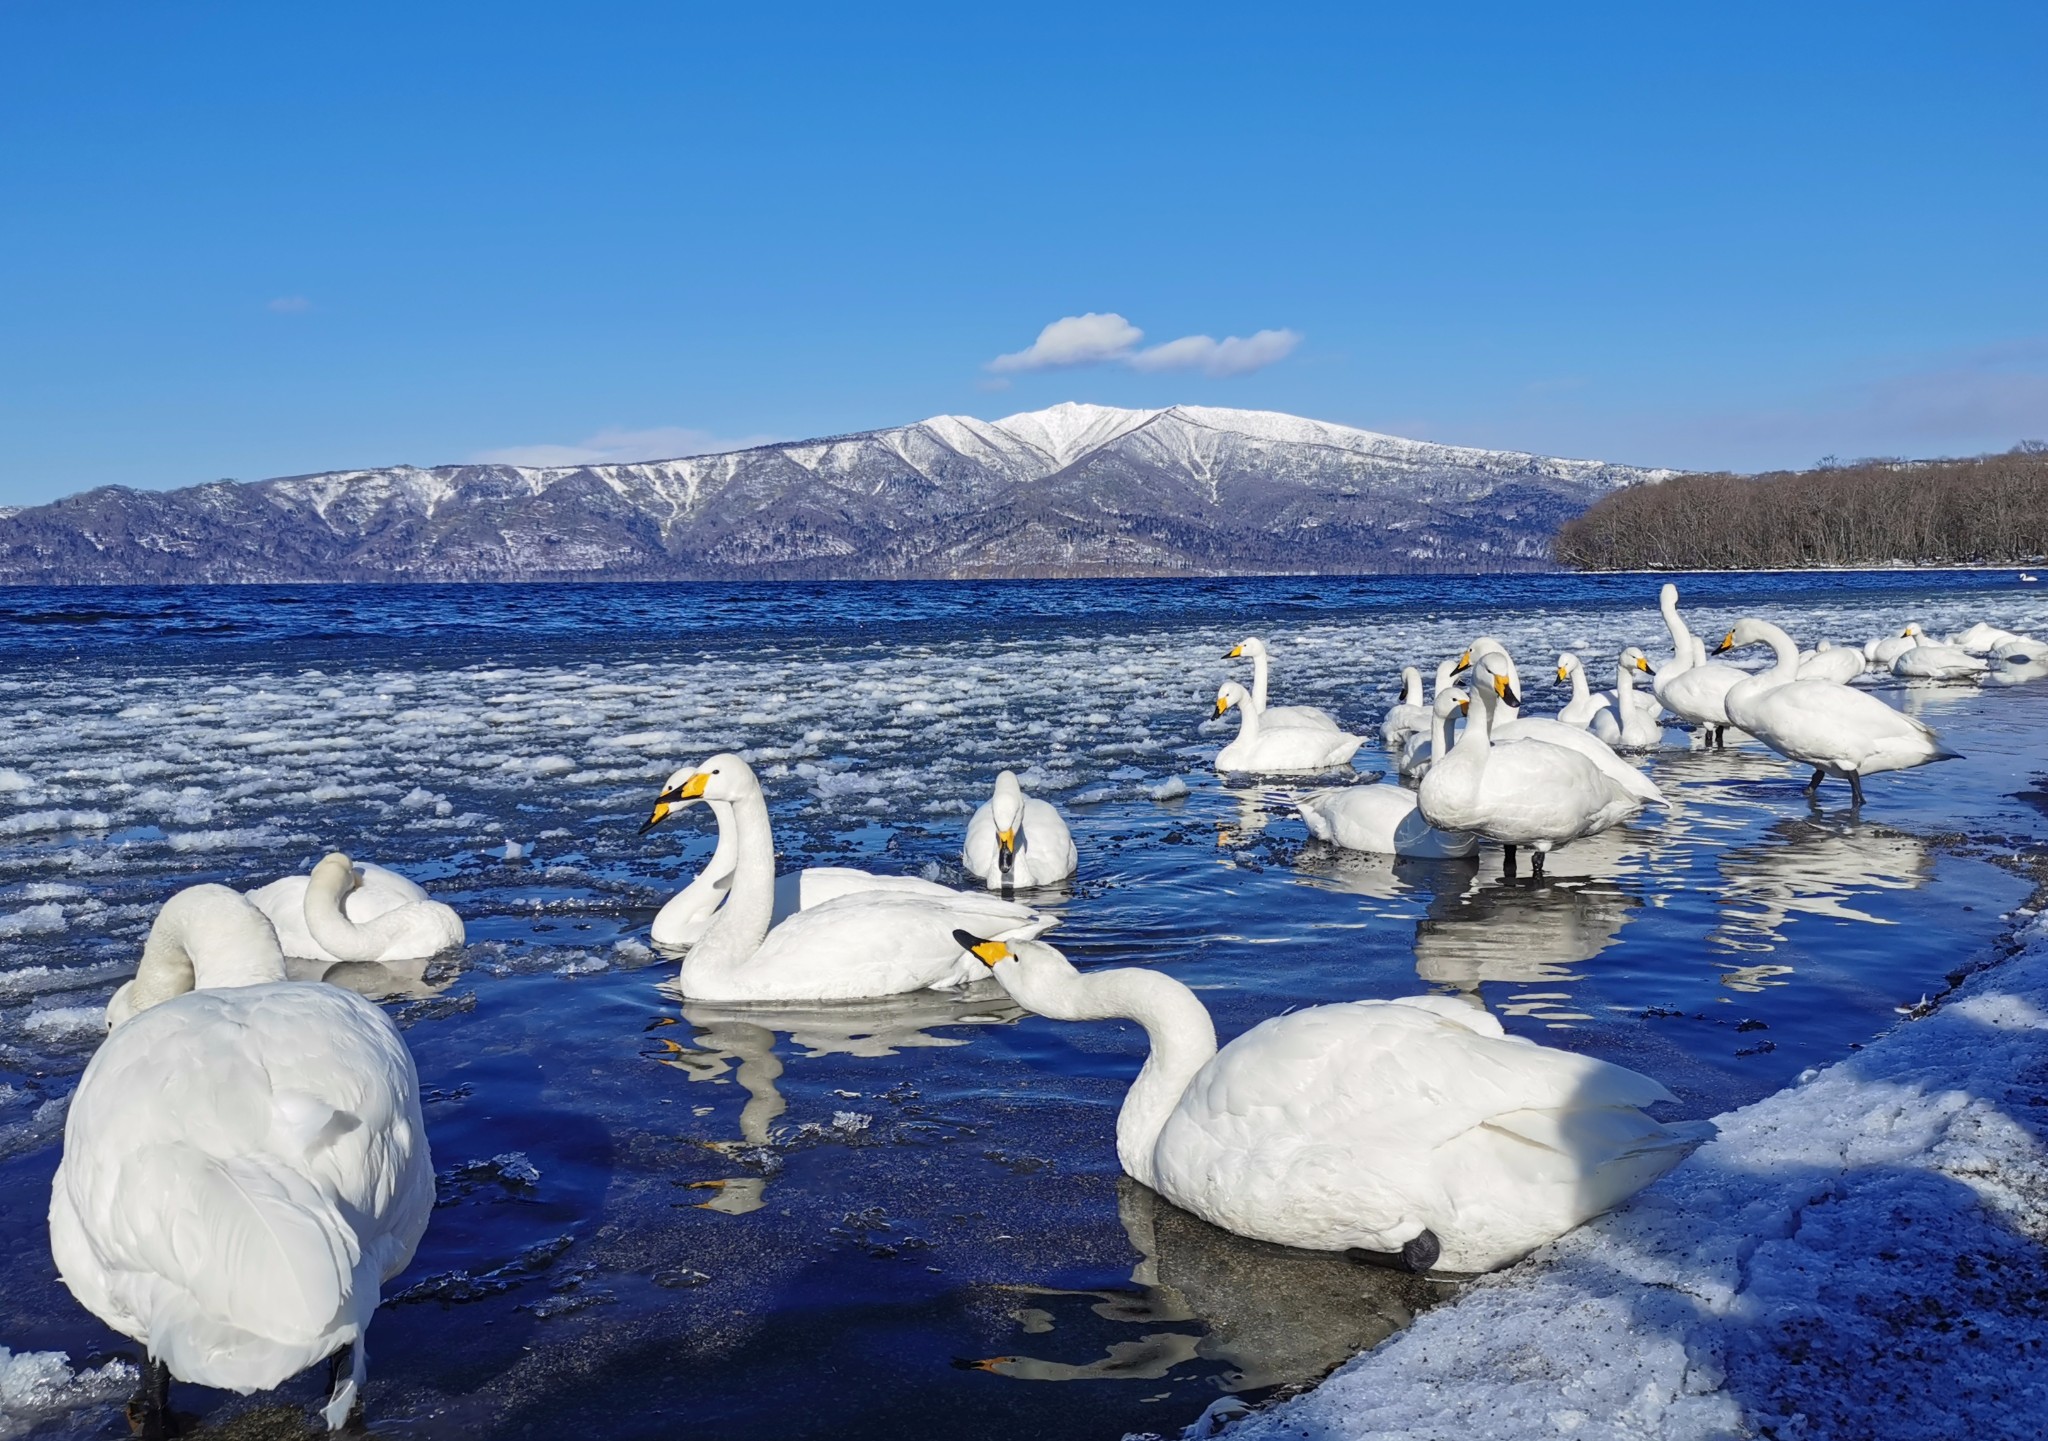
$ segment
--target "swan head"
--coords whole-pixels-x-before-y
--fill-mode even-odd
[[[1448,719],[1455,713],[1464,713],[1469,711],[1470,695],[1464,688],[1452,686],[1445,688],[1436,695],[1433,705],[1433,713],[1439,718]]]
[[[312,870],[310,883],[323,889],[332,889],[345,897],[363,884],[361,873],[356,870],[350,857],[340,851],[327,854]]]
[[[1224,659],[1265,657],[1267,652],[1262,640],[1257,637],[1247,637],[1225,653]]]
[[[1234,682],[1227,682],[1219,688],[1215,701],[1215,715],[1220,717],[1233,707],[1248,708],[1251,696],[1244,687]]]
[[[1496,636],[1484,635],[1475,639],[1459,657],[1452,674],[1458,674],[1472,667],[1481,656],[1496,655],[1506,659],[1509,653],[1503,643]]]
[[[1561,683],[1568,682],[1573,672],[1583,667],[1579,659],[1574,653],[1561,653],[1558,659],[1556,670],[1557,680]]]
[[[1924,633],[1918,623],[1908,623],[1900,633],[1900,638],[1920,638]]]
[[[1715,655],[1757,644],[1769,644],[1773,639],[1765,627],[1765,623],[1753,618],[1745,618],[1738,621],[1715,649]]]
[[[991,818],[996,828],[1000,867],[1005,872],[1013,870],[1015,846],[1023,818],[1025,797],[1018,779],[1012,771],[1004,770],[996,778],[991,803]]]
[[[1503,650],[1479,653],[1472,663],[1473,678],[1472,687],[1475,692],[1491,691],[1496,698],[1511,706],[1519,707],[1520,701],[1512,664]]]
[[[719,753],[696,766],[679,769],[669,776],[655,802],[649,818],[639,828],[639,834],[645,834],[663,822],[676,810],[700,800],[734,801],[759,791],[758,781],[745,761],[732,753]]]
[[[1678,591],[1675,584],[1667,582],[1660,588],[1660,606],[1668,610],[1676,607],[1678,600]]]
[[[1098,1019],[1094,1012],[1081,1008],[1080,973],[1057,947],[1034,939],[981,938],[966,930],[955,930],[954,938],[964,950],[983,963],[1013,999],[1035,1013],[1059,1020]]]
[[[1654,674],[1646,654],[1640,647],[1630,646],[1621,651],[1619,659],[1623,668],[1636,670],[1646,674]]]

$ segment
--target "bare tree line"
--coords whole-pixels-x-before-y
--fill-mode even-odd
[[[1686,475],[1616,491],[1562,526],[1552,546],[1558,562],[1579,569],[1753,569],[1872,565],[1899,562],[1931,564],[2016,564],[2048,555],[2048,443],[2027,442],[2007,453],[1956,460],[1906,461],[1882,459],[1749,476],[1717,473]]]

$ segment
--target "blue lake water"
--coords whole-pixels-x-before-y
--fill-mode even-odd
[[[1200,988],[1226,1038],[1287,1007],[1436,988],[1484,1003],[1515,1032],[1612,1058],[1664,1079],[1690,1117],[1741,1105],[1850,1050],[1993,947],[2028,888],[2011,861],[2039,850],[2048,686],[1878,688],[1940,729],[1966,759],[1872,782],[1860,816],[1834,784],[1810,804],[1799,773],[1758,748],[1698,752],[1677,729],[1647,765],[1675,806],[1558,853],[1543,884],[1501,882],[1496,852],[1473,862],[1391,862],[1311,845],[1274,786],[1228,790],[1207,763],[1235,725],[1210,719],[1229,644],[1256,632],[1274,648],[1276,701],[1321,704],[1374,731],[1402,663],[1432,664],[1484,630],[1515,649],[1537,714],[1563,702],[1543,681],[1557,651],[1666,650],[1650,577],[1511,577],[897,585],[0,589],[0,1345],[98,1360],[126,1349],[55,1282],[41,1220],[68,1094],[99,1036],[99,1012],[166,894],[202,879],[253,887],[338,847],[411,873],[470,920],[464,954],[381,982],[420,1066],[443,1204],[371,1334],[371,1428],[386,1436],[651,1435],[690,1424],[761,1437],[1176,1433],[1214,1399],[1312,1379],[1445,1294],[1446,1287],[1225,1236],[1119,1180],[1111,1140],[1115,1108],[1142,1055],[1134,1026],[1044,1022],[992,990],[796,1012],[699,1006],[663,988],[674,967],[644,945],[652,913],[710,851],[710,817],[698,809],[645,838],[635,832],[665,774],[718,749],[742,749],[763,776],[783,856],[956,881],[964,818],[1005,764],[1070,816],[1083,864],[1053,938],[1082,965],[1156,965]],[[1846,643],[1917,620],[1936,632],[1980,620],[2048,634],[2048,601],[2004,572],[1680,577],[1694,629],[1710,635],[1749,612]],[[176,1404],[230,1434],[296,1435],[319,1387],[315,1376],[247,1400],[181,1387]],[[44,1420],[37,1435],[125,1435],[116,1405],[98,1400]]]

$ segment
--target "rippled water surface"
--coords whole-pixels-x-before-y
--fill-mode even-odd
[[[464,954],[375,981],[419,1060],[442,1197],[423,1247],[371,1333],[370,1417],[379,1435],[659,1435],[687,1426],[772,1437],[1175,1433],[1218,1397],[1311,1379],[1440,1297],[1442,1286],[1224,1236],[1119,1179],[1111,1145],[1115,1108],[1142,1055],[1134,1026],[1043,1022],[993,990],[788,1013],[679,1002],[644,937],[654,911],[711,849],[701,809],[643,839],[634,831],[667,772],[718,749],[742,749],[764,777],[783,855],[954,879],[965,816],[1004,764],[1070,815],[1084,860],[1054,937],[1081,965],[1153,964],[1199,987],[1226,1038],[1287,1007],[1430,988],[1470,996],[1518,1033],[1612,1058],[1665,1079],[1691,1117],[1752,1100],[1862,1043],[1995,944],[2026,887],[2009,862],[2039,848],[2048,686],[1879,688],[1938,727],[1967,759],[1873,782],[1860,816],[1835,784],[1810,805],[1793,770],[1758,748],[1700,753],[1678,729],[1647,764],[1675,805],[1557,854],[1543,884],[1502,882],[1496,852],[1474,862],[1390,862],[1311,846],[1274,787],[1226,789],[1206,763],[1235,725],[1207,719],[1228,644],[1259,632],[1275,650],[1276,694],[1376,726],[1400,663],[1430,663],[1486,630],[1516,649],[1536,713],[1564,699],[1538,683],[1558,649],[1610,658],[1627,642],[1667,648],[1645,577],[1052,584],[0,590],[0,1344],[98,1361],[123,1349],[54,1280],[41,1221],[68,1096],[157,903],[199,879],[253,886],[339,847],[412,873],[470,920]],[[1687,612],[1703,634],[1752,612],[1846,642],[1905,624],[1957,630],[1977,619],[2048,634],[2048,604],[2007,575],[1888,574],[1687,579]],[[243,1434],[291,1434],[319,1387],[311,1375],[266,1398],[179,1389],[178,1405]],[[53,1433],[125,1435],[116,1406],[97,1401],[44,1424]]]

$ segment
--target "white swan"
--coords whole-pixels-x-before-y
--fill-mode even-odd
[[[1313,838],[1351,850],[1419,858],[1459,858],[1472,855],[1477,850],[1477,837],[1434,829],[1420,813],[1415,792],[1394,784],[1371,784],[1314,791],[1296,799],[1294,805]]]
[[[2020,639],[2001,644],[1992,654],[1993,670],[1986,678],[1991,684],[2012,685],[2048,677],[2048,647],[2032,640]]]
[[[961,858],[968,871],[982,878],[990,889],[1052,885],[1074,874],[1079,862],[1070,829],[1055,807],[1043,800],[1025,795],[1014,773],[1006,769],[998,774],[991,799],[983,803],[970,818]]]
[[[1926,679],[1946,681],[1972,680],[1982,676],[1991,668],[1988,661],[1956,646],[1923,642],[1900,653],[1890,667],[1894,676],[1907,679]]]
[[[1493,741],[1535,740],[1573,751],[1585,757],[1613,781],[1642,801],[1663,805],[1666,801],[1659,788],[1638,768],[1621,759],[1607,742],[1585,729],[1546,717],[1520,717],[1515,699],[1521,690],[1519,675],[1512,658],[1503,645],[1492,637],[1482,637],[1466,652],[1462,665],[1474,665],[1473,657],[1490,658],[1498,685],[1489,686],[1495,696],[1489,715]]]
[[[1815,768],[1806,789],[1815,791],[1826,774],[1849,779],[1856,804],[1862,804],[1861,777],[1957,757],[1926,724],[1902,714],[1869,693],[1831,682],[1796,679],[1797,647],[1781,628],[1753,618],[1744,618],[1728,634],[1718,649],[1726,651],[1756,644],[1770,644],[1776,656],[1777,681],[1746,696],[1744,729],[1781,755]]]
[[[1612,706],[1603,709],[1594,716],[1591,729],[1594,736],[1609,746],[1638,750],[1654,749],[1662,744],[1661,704],[1653,697],[1639,696],[1634,688],[1634,676],[1638,673],[1654,676],[1646,655],[1639,647],[1629,646],[1623,650],[1617,662],[1616,683]]]
[[[1225,658],[1250,657],[1254,666],[1254,680],[1250,695],[1252,704],[1270,726],[1299,726],[1334,731],[1341,730],[1338,720],[1327,710],[1310,706],[1269,706],[1267,702],[1270,658],[1264,642],[1259,637],[1248,637],[1226,654]]]
[[[680,967],[679,986],[685,997],[710,1001],[790,1001],[867,999],[962,983],[975,975],[971,960],[951,939],[954,928],[968,926],[1009,936],[1033,936],[1055,924],[1054,918],[984,893],[964,893],[922,882],[929,890],[863,889],[807,906],[774,925],[776,875],[773,839],[766,803],[756,775],[740,756],[719,753],[691,770],[677,772],[657,799],[647,830],[687,800],[716,800],[728,803],[736,837],[730,893]]]
[[[1945,637],[1944,643],[1964,650],[1973,655],[1987,658],[2003,646],[2015,641],[2025,641],[2028,637],[1981,621],[1973,624],[1965,631]]]
[[[1884,670],[1891,670],[1894,663],[1900,655],[1920,644],[1924,633],[1918,623],[1909,623],[1895,636],[1873,640],[1865,646],[1866,655],[1871,663]]]
[[[1799,659],[1798,675],[1800,679],[1825,680],[1846,685],[1865,673],[1868,662],[1859,648],[1835,648],[1830,641],[1822,640],[1813,652],[1802,652]]]
[[[408,1265],[434,1206],[434,1183],[413,1062],[394,1025],[374,1004],[336,986],[285,981],[284,959],[269,921],[247,898],[211,883],[180,891],[164,905],[151,928],[135,978],[118,989],[107,1011],[111,1028],[72,1097],[49,1213],[52,1254],[64,1283],[87,1310],[148,1348],[140,1420],[144,1434],[165,1435],[170,1378],[243,1393],[270,1388],[345,1347],[353,1354],[324,1411],[330,1429],[342,1426],[358,1402],[364,1375],[363,1337],[386,1281]]]
[[[1597,715],[1610,708],[1610,697],[1590,691],[1583,664],[1575,654],[1567,652],[1559,655],[1557,663],[1557,678],[1560,683],[1570,682],[1572,690],[1571,699],[1557,712],[1556,719],[1562,723],[1590,729]],[[1613,723],[1611,713],[1608,720]]]
[[[1422,676],[1418,668],[1409,666],[1403,668],[1403,687],[1400,701],[1390,708],[1383,720],[1381,730],[1383,742],[1389,746],[1400,746],[1411,735],[1428,730],[1430,709],[1424,694]]]
[[[307,876],[289,875],[247,893],[248,898],[271,922],[286,956],[331,962],[386,962],[424,959],[465,944],[466,930],[459,914],[405,877],[370,862],[355,863],[341,853],[330,853]]]
[[[1725,692],[1744,678],[1745,672],[1726,666],[1706,664],[1701,657],[1705,643],[1696,641],[1677,609],[1678,592],[1674,584],[1665,583],[1660,590],[1660,608],[1673,642],[1674,660],[1657,672],[1652,686],[1659,703],[1674,714],[1704,728],[1705,743],[1716,748],[1725,744],[1725,730],[1730,722],[1724,704]]]
[[[1178,1205],[1236,1234],[1292,1247],[1394,1254],[1412,1271],[1480,1272],[1504,1266],[1619,1203],[1667,1171],[1712,1133],[1711,1124],[1660,1124],[1640,1109],[1674,1098],[1654,1080],[1600,1060],[1506,1035],[1494,1017],[1459,1000],[1435,995],[1318,1006],[1269,1018],[1219,1051],[1209,1013],[1187,986],[1159,972],[1121,968],[1081,975],[1052,945],[963,938],[1018,1003],[1055,1020],[1130,1019],[1144,1027],[1151,1050],[1116,1119],[1116,1152],[1125,1172]]]
[[[1330,730],[1300,726],[1268,726],[1243,686],[1228,681],[1218,691],[1215,706],[1219,717],[1235,706],[1241,715],[1239,736],[1220,750],[1215,761],[1217,770],[1267,774],[1302,774],[1329,770],[1348,765],[1364,738]]]
[[[1448,753],[1452,743],[1454,724],[1470,702],[1462,688],[1447,685],[1439,689],[1432,708],[1432,726],[1427,736],[1410,736],[1404,745],[1398,764],[1398,773],[1402,778],[1418,780],[1426,773],[1437,757]]]
[[[1478,657],[1488,654],[1495,654],[1507,660],[1510,675],[1516,682],[1512,689],[1519,695],[1520,689],[1518,672],[1513,669],[1512,660],[1506,647],[1497,637],[1486,635],[1475,639],[1458,658],[1453,667],[1453,675],[1460,674],[1472,667]],[[1509,721],[1519,719],[1519,704],[1502,700],[1497,703],[1494,714],[1498,720]]]
[[[649,938],[658,946],[681,950],[698,942],[730,890],[739,852],[738,832],[731,806],[720,800],[701,799],[714,816],[718,838],[713,852],[692,882],[666,902],[653,920]],[[942,896],[956,894],[949,888],[918,877],[880,875],[848,867],[810,867],[776,876],[771,924],[778,924],[789,916],[838,897],[863,891],[885,891]],[[638,829],[643,835],[692,800],[671,805],[657,804],[654,815]],[[675,791],[694,771],[689,767],[671,773],[662,790]]]
[[[1464,731],[1447,755],[1433,764],[1417,789],[1422,816],[1439,830],[1471,832],[1506,846],[1505,865],[1512,869],[1517,846],[1535,850],[1533,869],[1540,875],[1545,854],[1557,845],[1610,828],[1639,812],[1646,801],[1576,750],[1530,738],[1494,745],[1492,735],[1504,704],[1515,695],[1504,657],[1487,653],[1474,662],[1473,707]],[[1601,744],[1587,733],[1549,721],[1557,732],[1582,736],[1595,746]]]

